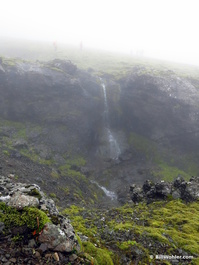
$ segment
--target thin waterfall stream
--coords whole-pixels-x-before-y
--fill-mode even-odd
[[[119,156],[120,156],[121,152],[119,145],[111,130],[109,120],[109,109],[107,97],[106,85],[104,83],[100,77],[101,86],[103,90],[104,104],[104,125],[105,131],[104,129],[105,134],[105,138],[108,145],[106,149],[107,151],[106,155],[111,159],[114,160],[118,160]],[[117,194],[113,191],[109,190],[105,187],[101,185],[96,181],[91,181],[91,182],[96,184],[99,188],[101,188],[108,198],[109,197],[112,201],[116,201],[117,199]]]
[[[109,110],[107,98],[106,86],[105,85],[102,81],[102,79],[100,79],[102,88],[103,88],[104,102],[104,120],[106,133],[107,137],[106,135],[109,145],[109,155],[111,159],[116,160],[118,159],[121,152],[119,145],[110,128],[109,119]]]

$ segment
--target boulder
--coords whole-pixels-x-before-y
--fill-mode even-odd
[[[53,224],[47,223],[44,228],[41,235],[39,236],[38,240],[41,244],[42,243],[46,244],[47,248],[51,250],[62,252],[70,252],[73,250],[74,246],[74,242],[69,239],[66,235],[65,232],[55,225]]]
[[[130,188],[132,193],[131,194],[131,198],[133,202],[139,202],[143,200],[144,198],[143,190],[139,187],[135,185],[131,185],[131,186]]]
[[[188,183],[187,181],[185,186],[184,184],[184,188],[183,192],[181,192],[181,198],[186,201],[189,202],[199,200],[199,177],[192,177]],[[183,184],[185,183],[181,183]]]
[[[39,205],[39,200],[35,197],[27,195],[21,194],[20,192],[16,192],[10,199],[7,204],[9,204],[7,205],[15,208],[19,210],[23,209],[25,207],[38,207]]]
[[[171,183],[167,183],[167,182],[162,181],[155,184],[155,195],[159,198],[166,198],[171,194],[171,190],[172,186]]]
[[[179,176],[174,180],[173,185],[175,188],[179,188],[185,180],[183,178],[181,175],[177,175]]]

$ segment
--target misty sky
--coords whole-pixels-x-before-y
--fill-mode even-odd
[[[1,13],[0,18],[0,36],[5,36],[29,39],[33,39],[71,43],[78,45],[82,40],[84,47],[91,47],[115,51],[120,51],[128,53],[140,50],[144,50],[144,55],[171,60],[197,64],[199,65],[199,38],[198,34],[199,18],[198,12],[199,8],[199,0],[0,0]]]

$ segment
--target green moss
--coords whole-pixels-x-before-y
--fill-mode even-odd
[[[12,148],[12,144],[13,144],[11,139],[9,137],[5,136],[3,136],[2,139],[5,144],[7,148],[11,149]]]
[[[190,179],[190,175],[174,166],[170,166],[163,162],[160,162],[158,166],[159,168],[159,170],[153,171],[152,174],[159,179],[163,179],[168,181],[172,181],[173,180],[179,175],[180,175],[186,179]]]
[[[173,201],[167,202],[158,202],[151,204],[148,206],[141,204],[138,205],[135,209],[124,206],[117,209],[117,214],[120,215],[125,216],[124,221],[124,225],[127,220],[129,225],[129,220],[132,215],[135,214],[137,219],[138,219],[137,223],[132,224],[132,231],[133,231],[143,237],[148,237],[156,241],[169,245],[174,253],[176,247],[181,248],[190,253],[193,254],[199,253],[199,203],[197,202],[189,204],[185,204],[180,201]],[[107,224],[112,228],[118,228],[118,223],[113,220]],[[145,220],[146,225],[144,226],[140,225],[140,220]],[[122,227],[125,229],[125,226]],[[127,224],[128,230],[129,228]]]
[[[8,150],[3,150],[3,154],[9,156],[10,155]]]
[[[17,130],[20,130],[25,128],[23,123],[19,122],[15,122],[13,121],[7,120],[0,118],[0,126],[4,126],[11,127]]]
[[[0,221],[4,223],[6,228],[7,229],[15,227],[26,226],[32,230],[37,230],[37,232],[41,231],[47,222],[51,222],[50,220],[44,212],[36,208],[30,207],[25,207],[22,211],[18,211],[14,208],[7,206],[6,205],[6,204],[1,202],[0,205]],[[39,220],[39,230],[38,228],[38,224],[37,220]]]
[[[52,170],[51,175],[52,178],[54,178],[58,179],[60,176],[58,172],[54,170]]]
[[[52,198],[56,198],[56,194],[55,193],[51,193],[48,195]]]
[[[27,139],[27,135],[26,128],[21,128],[17,133],[17,138]]]
[[[78,243],[80,247],[80,251],[83,251],[83,247],[82,242],[79,236],[76,234],[76,236]]]
[[[75,205],[71,205],[70,208],[66,208],[63,212],[63,214],[66,214],[70,216],[71,215],[77,214],[84,210],[84,209]]]
[[[17,234],[16,236],[12,237],[12,241],[15,242],[22,241],[24,237],[22,236],[24,235],[21,235]]]
[[[20,150],[20,153],[24,156],[28,157],[31,160],[37,163],[45,165],[51,166],[56,162],[52,159],[41,159],[39,155],[37,154],[36,153],[34,149],[33,148],[27,149],[24,148]]]
[[[98,265],[113,265],[113,262],[111,258],[110,253],[109,251],[105,249],[101,249],[96,247],[90,242],[83,242],[83,246],[84,252],[88,253],[90,255],[96,259]]]
[[[18,180],[19,176],[17,175],[15,175],[14,178],[16,180]]]
[[[169,245],[169,241],[164,235],[163,237],[163,233],[166,231],[163,229],[152,227],[149,228],[145,228],[144,231],[145,233],[146,231],[146,236],[149,237],[153,238],[153,239],[158,241],[159,242],[166,243],[166,244],[168,243]]]
[[[122,250],[129,250],[130,247],[138,244],[136,243],[138,242],[134,241],[128,240],[130,241],[124,241],[121,243],[117,243],[118,247]]]
[[[80,184],[78,183],[83,182],[87,184],[87,186],[89,182],[88,180],[85,176],[85,175],[80,172],[79,171],[81,166],[84,166],[86,164],[86,160],[85,162],[84,158],[78,157],[79,158],[72,159],[68,159],[65,164],[59,167],[60,172],[61,170],[61,175],[64,176],[66,176],[73,179],[76,183],[76,184]],[[81,194],[76,194],[79,196],[81,196]]]
[[[173,154],[170,150],[165,147],[160,148],[156,142],[149,139],[143,136],[137,134],[133,132],[129,133],[128,141],[129,145],[138,152],[145,155],[146,159],[154,164],[153,169],[151,173],[155,178],[159,179],[163,179],[168,181],[172,181],[174,179],[179,175],[182,175],[185,179],[189,179],[191,175],[198,175],[199,171],[197,160],[195,157]]]
[[[39,201],[42,197],[39,191],[35,188],[36,189],[32,189],[29,193],[28,191],[28,195],[33,196],[39,199]]]
[[[154,209],[152,217],[150,221],[150,229],[155,228],[153,224],[155,220],[161,222],[161,227],[164,227],[164,229],[156,227],[156,236],[158,232],[158,237],[155,237],[160,241],[165,241],[165,243],[169,243],[164,239],[168,236],[171,237],[174,243],[177,247],[182,248],[190,253],[194,254],[195,253],[199,253],[199,203],[194,203],[185,205],[185,204],[179,201],[172,201],[168,203],[163,207],[158,209]],[[145,231],[148,231],[149,228],[146,228]],[[164,237],[161,236],[164,231]]]
[[[109,225],[113,227],[113,229],[117,231],[118,230],[122,230],[120,231],[124,230],[123,231],[130,229],[132,229],[133,225],[133,222],[121,222],[117,224],[113,223],[115,224],[112,223],[112,226],[110,221]]]
[[[67,196],[68,195],[70,194],[70,190],[69,187],[63,187],[61,188]]]
[[[74,206],[65,210],[65,211],[71,220],[74,229],[89,237],[90,242],[95,243],[103,249],[103,248],[108,246],[114,253],[114,264],[120,264],[120,257],[116,255],[115,249],[118,249],[124,254],[128,256],[136,249],[140,253],[141,257],[140,264],[148,264],[151,262],[149,254],[154,253],[154,247],[163,253],[169,255],[175,255],[177,250],[178,249],[182,249],[190,255],[194,256],[199,253],[199,202],[185,204],[179,200],[174,200],[170,201],[161,201],[152,203],[148,205],[144,203],[140,203],[136,206],[127,204],[123,206],[106,211],[106,214],[98,209],[87,209]],[[92,257],[92,250],[90,254]]]
[[[80,167],[81,166],[85,166],[86,164],[86,160],[82,157],[76,157],[72,159],[67,159],[66,165],[64,166],[67,166],[68,164],[69,167],[74,166]]]
[[[187,173],[192,176],[196,176],[199,175],[198,159],[199,158],[194,155],[196,154],[192,155],[194,154],[190,155],[190,154],[188,155],[183,155],[181,158],[181,162],[184,166],[186,170]]]
[[[89,237],[95,241],[96,240],[95,236],[97,233],[97,227],[93,224],[92,219],[89,219],[81,216],[81,215],[85,210],[86,209],[73,205],[69,208],[67,208],[61,213],[68,216],[69,216],[70,219],[73,226],[76,231],[81,233]]]
[[[191,262],[190,265],[198,265],[199,263],[199,257],[196,257],[198,258],[194,258]]]

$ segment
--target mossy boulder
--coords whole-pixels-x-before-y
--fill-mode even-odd
[[[46,223],[51,221],[47,215],[42,211],[36,208],[30,207],[26,207],[21,211],[19,211],[15,208],[8,206],[4,203],[0,201],[0,222],[4,223],[5,226],[4,231],[6,235],[10,231],[18,230],[15,228],[23,227],[23,229],[17,231],[21,231],[21,236],[23,236],[23,232],[28,229],[30,233],[29,237],[30,235],[31,237],[31,231],[36,231],[36,233],[39,233],[43,228]]]

